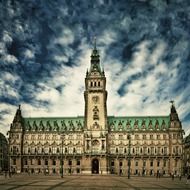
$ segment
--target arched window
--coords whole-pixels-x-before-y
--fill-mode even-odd
[[[95,80],[94,85],[96,88],[96,82]]]
[[[100,88],[100,81],[98,81],[98,85]]]
[[[93,82],[91,80],[90,84],[91,88],[93,86]]]

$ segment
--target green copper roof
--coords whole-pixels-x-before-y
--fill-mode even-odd
[[[165,130],[169,128],[170,118],[169,116],[141,116],[123,117],[117,117],[112,116],[108,117],[108,125],[110,130],[113,131],[117,131],[142,130]]]
[[[84,126],[84,117],[80,116],[76,117],[67,117],[43,118],[24,118],[23,117],[24,121],[25,130],[34,131],[79,131],[83,130]]]
[[[131,131],[140,130],[167,130],[169,127],[170,121],[170,117],[168,116],[135,116],[129,117],[131,116],[116,117],[112,116],[108,116],[108,124],[109,130],[114,131],[128,131],[133,130]],[[32,131],[69,131],[83,131],[84,129],[84,118],[83,116],[79,116],[77,117],[67,117],[41,118],[24,118],[23,117],[25,130]]]

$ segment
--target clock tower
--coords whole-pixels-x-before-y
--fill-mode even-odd
[[[85,104],[85,126],[86,130],[95,131],[102,131],[107,130],[107,99],[106,82],[106,78],[103,70],[100,65],[100,57],[97,49],[95,44],[91,56],[91,63],[90,70],[86,72],[85,85],[85,90],[84,94]]]
[[[106,158],[107,148],[107,136],[108,132],[107,119],[107,99],[106,82],[106,78],[103,70],[100,65],[100,57],[97,49],[96,48],[96,42],[93,48],[91,56],[91,61],[90,70],[86,72],[84,97],[85,101],[85,127],[84,131],[85,139],[85,145],[84,150],[85,154],[90,156],[86,162],[88,162],[88,168],[91,168],[91,172],[89,169],[88,173],[92,173],[96,174],[101,173],[106,173],[106,167],[107,162]],[[100,157],[102,158],[100,162]]]

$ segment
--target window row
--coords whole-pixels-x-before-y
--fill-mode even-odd
[[[75,147],[77,148],[73,147],[63,148],[64,149],[57,147],[47,147],[43,148],[43,147],[38,148],[34,147],[30,148],[26,147],[24,149],[24,154],[43,154],[41,153],[47,154],[52,153],[50,154],[55,154],[59,153],[57,154],[61,153],[59,154],[63,153],[61,152],[71,154],[75,153],[79,153],[79,155],[82,151],[82,148],[80,147]]]
[[[112,134],[110,137],[111,137],[111,139],[127,140],[131,139],[129,138],[136,140],[163,140],[161,139],[165,140],[168,139],[168,135],[164,134],[160,134],[154,135],[153,134],[147,135],[145,134],[141,135],[137,134],[133,135],[128,136],[130,135],[125,135],[121,134],[117,135]]]
[[[25,135],[25,140],[52,140],[50,139],[55,140],[59,140],[59,139],[61,140],[62,139],[60,135],[43,135],[39,134],[41,135]],[[77,136],[73,135],[67,135],[65,139],[73,140],[76,139],[81,139],[82,137],[82,135],[75,135]]]
[[[163,160],[162,164],[161,165],[161,161],[157,160],[156,162],[152,160],[151,160],[147,162],[146,160],[140,161],[137,160],[133,162],[135,167],[141,166],[145,167],[148,166],[152,167],[156,166],[158,167],[163,166],[161,167],[166,167],[168,162],[167,160]],[[110,163],[111,168],[112,167],[116,166],[116,164],[114,160],[113,159]],[[124,164],[122,160],[120,160],[119,163],[119,167],[125,166],[124,165]],[[175,163],[175,168],[177,165],[177,160]],[[127,164],[128,166],[131,162],[129,163],[127,160]]]
[[[89,84],[90,87],[99,87],[103,84],[99,81],[90,81]]]
[[[130,154],[128,153],[133,154],[137,154],[135,155],[144,154],[148,154],[153,155],[158,154],[167,155],[168,153],[168,148],[166,147],[137,147],[129,149],[130,148],[118,147],[111,147],[110,149],[110,153],[113,154],[121,154],[125,153]],[[130,153],[129,151],[130,149]]]
[[[50,165],[54,165],[54,166],[58,164],[63,165],[64,165],[64,161],[52,159],[53,160],[44,159],[46,160],[37,159],[36,162],[37,165],[48,165],[46,166]],[[32,165],[36,164],[34,162],[34,160],[30,159],[32,160],[24,159],[24,165]],[[68,160],[68,163],[66,163],[70,166],[74,164],[73,163],[72,160]],[[76,163],[75,164],[79,166],[80,164],[80,160],[76,160]],[[16,162],[13,158],[14,162],[13,160],[13,165],[17,164],[16,163]]]

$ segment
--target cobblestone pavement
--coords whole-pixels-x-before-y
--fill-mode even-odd
[[[190,184],[186,184],[186,179],[183,177],[181,181],[177,178],[172,181],[171,178],[162,178],[158,179],[151,177],[132,177],[129,180],[127,177],[111,176],[102,176],[98,175],[86,176],[64,176],[63,179],[58,176],[47,176],[35,175],[31,176],[25,175],[16,175],[9,178],[5,178],[4,176],[0,176],[0,190],[30,190],[76,190],[74,189],[81,190],[138,190],[177,190],[181,189],[183,190],[190,189]]]

